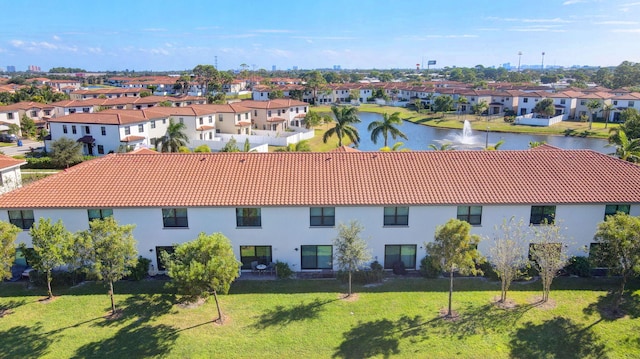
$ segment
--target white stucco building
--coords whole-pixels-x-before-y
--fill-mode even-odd
[[[432,240],[436,227],[455,217],[472,223],[472,232],[488,238],[495,232],[495,226],[512,217],[537,225],[545,219],[560,222],[570,245],[565,249],[574,255],[585,255],[584,248],[589,248],[598,223],[608,214],[621,211],[640,216],[640,167],[590,150],[561,150],[542,145],[533,151],[455,151],[389,152],[158,154],[149,152],[110,155],[81,164],[23,188],[0,196],[0,220],[10,221],[24,229],[17,240],[30,245],[29,226],[40,217],[62,220],[69,231],[87,230],[91,218],[113,215],[118,222],[136,224],[134,234],[140,254],[152,260],[155,269],[163,269],[156,253],[174,245],[195,239],[200,232],[220,232],[231,240],[235,254],[247,270],[253,260],[287,262],[296,271],[334,270],[332,240],[337,234],[337,224],[357,220],[364,226],[362,237],[368,241],[373,257],[387,268],[401,259],[407,268],[416,269],[425,253],[424,243]],[[485,238],[478,248],[487,255],[491,242]],[[612,177],[616,179],[616,186],[608,186]]]

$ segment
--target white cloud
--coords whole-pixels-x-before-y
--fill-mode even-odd
[[[601,25],[635,25],[639,23],[636,21],[601,21],[599,22],[594,22],[594,24]]]
[[[265,49],[266,52],[274,56],[278,57],[291,58],[292,54],[290,51],[279,49]]]
[[[53,40],[60,41],[61,39],[59,36],[55,35],[52,36]]]
[[[497,21],[513,22],[534,23],[572,23],[575,21],[559,18],[542,19],[530,18],[507,18],[491,17],[487,17],[486,20]]]
[[[146,29],[142,29],[142,31],[149,32],[165,32],[168,30],[164,28],[144,28]]]
[[[587,2],[584,0],[567,0],[562,3],[562,5],[572,5]]]
[[[637,29],[615,29],[611,30],[611,32],[618,33],[640,33],[640,28],[635,28]]]
[[[88,52],[94,54],[100,54],[102,53],[102,49],[98,47],[91,47],[87,48]]]
[[[309,41],[310,40],[355,40],[359,39],[355,37],[350,37],[330,36],[291,36],[291,38],[296,39],[301,39]]]
[[[262,33],[289,33],[293,32],[291,30],[277,29],[261,29],[257,30],[253,30],[253,32]]]

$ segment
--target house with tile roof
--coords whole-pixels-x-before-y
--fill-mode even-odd
[[[31,245],[28,229],[39,217],[61,220],[71,232],[88,229],[90,220],[100,215],[112,215],[120,224],[136,224],[134,233],[139,254],[150,259],[156,269],[164,269],[157,253],[176,244],[193,240],[201,232],[220,232],[230,239],[236,255],[248,270],[253,260],[287,262],[296,272],[335,269],[332,242],[338,224],[356,220],[361,223],[374,258],[388,268],[401,259],[408,269],[416,269],[425,253],[423,244],[432,240],[436,227],[455,217],[472,223],[472,233],[484,236],[478,248],[487,255],[495,226],[512,217],[540,225],[545,220],[561,223],[563,235],[571,242],[566,249],[570,255],[584,255],[583,249],[590,246],[598,223],[607,215],[622,211],[635,216],[640,215],[640,166],[589,150],[565,150],[544,146],[536,150],[502,151],[331,152],[323,153],[239,153],[151,154],[139,153],[113,154],[89,161],[0,196],[0,219],[14,223],[24,229],[17,242]],[[616,177],[616,186],[606,185]]]
[[[15,159],[4,155],[0,155],[0,194],[8,192],[21,187],[22,185],[22,180],[20,166],[25,165],[27,161]]]
[[[263,101],[246,100],[239,103],[242,106],[248,108],[252,111],[253,124],[253,128],[260,130],[264,130],[280,132],[284,132],[290,126],[302,127],[308,108],[308,104],[301,101],[289,99],[275,99],[277,100]]]
[[[620,113],[628,108],[635,108],[636,110],[640,110],[640,93],[634,92],[629,93],[615,96],[610,99],[615,109],[608,114],[610,123],[611,122],[620,122]],[[606,117],[607,114],[603,113]]]
[[[616,96],[612,93],[606,92],[588,92],[582,94],[578,96],[577,101],[575,115],[575,119],[579,119],[584,116],[588,118],[590,111],[587,105],[590,101],[597,101],[600,106],[597,111],[592,114],[594,120],[597,118],[602,116],[601,111],[604,105],[613,103],[611,99]]]

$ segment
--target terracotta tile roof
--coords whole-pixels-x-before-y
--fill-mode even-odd
[[[146,148],[142,147],[144,148],[138,148],[128,153],[131,154],[146,154],[144,155],[150,154],[152,155],[159,154],[159,152]]]
[[[11,157],[4,155],[0,155],[0,169],[5,169],[13,167],[20,166],[27,163],[25,162],[27,161],[15,159]]]
[[[640,167],[606,155],[587,150],[549,150],[540,151],[443,151],[328,153],[276,153],[144,154],[113,154],[83,163],[9,193],[0,196],[0,208],[50,208],[202,206],[305,206],[314,205],[357,206],[395,204],[414,205],[459,204],[513,204],[640,203]],[[260,185],[247,192],[247,183],[251,183],[260,177]],[[617,186],[609,185],[614,177]],[[305,179],[291,182],[292,178]]]
[[[272,117],[267,119],[267,122],[282,122],[286,121],[286,119],[278,117]]]
[[[296,100],[290,99],[274,99],[276,100],[264,101],[247,100],[240,102],[240,105],[246,107],[253,109],[253,108],[262,109],[271,109],[286,108],[294,106],[308,106],[308,103]]]
[[[145,137],[143,136],[128,136],[121,139],[121,142],[132,142],[141,141],[145,139]]]
[[[28,110],[34,108],[42,109],[43,108],[51,108],[54,106],[36,102],[19,102],[17,103],[16,103],[4,106],[0,106],[0,112],[6,112],[20,110]]]
[[[198,131],[203,131],[215,129],[215,127],[214,126],[204,125],[202,126],[200,126],[195,129]]]
[[[251,124],[251,122],[244,122],[243,121],[236,123],[235,127],[243,127],[250,126]]]
[[[135,110],[106,110],[96,113],[77,113],[50,119],[49,122],[56,123],[70,123],[103,124],[118,125],[142,122],[144,122],[148,120],[143,111]]]

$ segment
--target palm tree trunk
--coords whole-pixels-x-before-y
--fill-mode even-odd
[[[352,293],[352,273],[353,272],[349,271],[349,278],[348,293],[347,297],[350,297]]]

